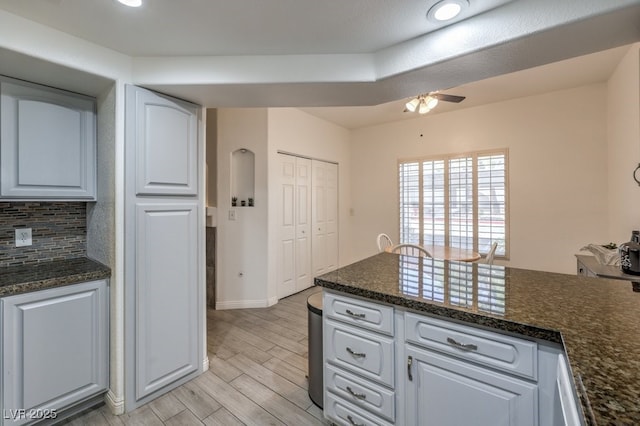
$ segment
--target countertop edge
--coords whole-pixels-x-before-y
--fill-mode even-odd
[[[320,278],[315,278],[315,284],[324,288],[343,292],[349,294],[425,313],[444,317],[463,322],[477,325],[542,340],[564,346],[560,330],[548,329],[507,320],[481,313],[475,313],[440,305],[434,302],[426,302],[413,299],[407,296],[396,296],[327,281]]]
[[[0,297],[7,297],[35,291],[43,290],[86,282],[111,278],[111,269],[107,266],[97,261],[87,258],[76,258],[68,260],[50,262],[34,265],[25,265],[19,268],[11,267],[11,278],[4,278],[11,282],[3,284],[1,275],[0,277]],[[21,276],[21,269],[24,269],[24,277]]]

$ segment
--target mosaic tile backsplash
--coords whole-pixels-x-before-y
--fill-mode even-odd
[[[18,265],[34,264],[42,262],[75,258],[86,255],[86,202],[0,202],[0,267]],[[24,247],[15,247],[15,228],[31,228],[33,245]]]

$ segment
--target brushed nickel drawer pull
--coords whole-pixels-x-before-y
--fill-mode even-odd
[[[351,348],[347,347],[346,349],[348,353],[354,357],[359,358],[364,358],[366,357],[366,353],[354,352]]]
[[[347,308],[346,313],[350,316],[355,318],[359,318],[364,319],[366,315],[367,314],[361,313],[359,313],[357,314],[348,309]]]
[[[347,418],[351,425],[354,426],[367,426],[364,424],[355,423],[355,422],[351,416],[352,415],[348,415]]]
[[[455,340],[449,337],[448,336],[447,341],[449,344],[458,348],[465,351],[475,351],[479,348],[474,344],[466,344],[460,343]]]
[[[352,390],[350,386],[347,386],[346,389],[354,398],[361,400],[365,400],[366,398],[366,394],[362,393],[357,393]]]
[[[412,368],[413,360],[412,356],[408,356],[407,363],[407,369],[408,377],[409,381],[413,381],[412,372]]]

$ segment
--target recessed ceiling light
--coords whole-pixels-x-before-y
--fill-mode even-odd
[[[429,9],[427,15],[428,19],[439,22],[451,20],[460,14],[462,10],[469,6],[468,0],[442,0]]]
[[[142,0],[116,0],[120,3],[127,6],[132,7],[140,7],[142,4]]]

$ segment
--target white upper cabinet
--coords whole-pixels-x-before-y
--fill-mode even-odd
[[[0,198],[20,200],[96,200],[96,104],[93,98],[44,86],[0,76]]]
[[[193,105],[149,91],[137,91],[134,95],[134,113],[129,115],[136,119],[135,135],[130,135],[137,140],[136,155],[136,195],[180,195],[193,196],[197,195],[197,116],[194,112]]]

